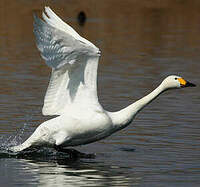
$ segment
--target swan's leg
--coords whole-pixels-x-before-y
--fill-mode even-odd
[[[69,154],[69,157],[74,159],[75,158],[87,158],[92,159],[90,158],[95,158],[95,154],[88,154],[80,152],[74,149],[67,149],[60,146],[55,146],[55,149],[59,152],[63,152]]]

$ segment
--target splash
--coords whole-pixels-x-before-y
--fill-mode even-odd
[[[16,131],[16,133],[12,135],[8,135],[2,136],[0,138],[0,157],[8,155],[9,157],[15,155],[17,155],[17,153],[10,152],[9,149],[12,146],[18,145],[22,143],[23,142],[23,138],[25,134],[25,132],[28,126],[28,123],[24,123],[24,125]]]
[[[14,135],[9,135],[6,139],[5,136],[3,140],[2,138],[4,137],[1,138],[1,143],[0,147],[3,148],[8,148],[12,146],[18,145],[18,144],[22,143],[24,135],[24,133],[28,125],[29,124],[25,123],[24,124],[22,127],[18,129]]]

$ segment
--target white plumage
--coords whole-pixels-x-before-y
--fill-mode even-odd
[[[99,49],[91,43],[82,37],[77,33],[68,25],[61,20],[49,7],[45,7],[46,14],[43,13],[43,17],[46,22],[43,21],[35,16],[34,31],[36,38],[37,47],[41,53],[41,55],[46,62],[48,66],[52,68],[52,73],[48,89],[45,97],[43,109],[43,115],[61,115],[68,108],[77,103],[80,105],[85,105],[87,102],[87,107],[97,105],[99,105],[97,97],[96,88],[96,81],[98,61],[100,55]]]
[[[123,109],[117,112],[109,112],[104,110],[99,103],[97,95],[97,70],[100,53],[99,49],[94,44],[83,38],[72,28],[60,19],[49,7],[45,7],[45,13],[43,13],[44,22],[35,15],[34,30],[36,38],[36,43],[42,57],[48,66],[52,68],[51,77],[44,101],[44,105],[42,111],[44,115],[57,115],[59,116],[41,124],[35,131],[23,144],[9,148],[10,150],[15,152],[23,150],[30,147],[39,146],[57,146],[61,147],[74,146],[91,143],[104,138],[125,127],[132,122],[136,114],[145,106],[158,96],[159,94],[168,89],[174,88],[178,88],[195,85],[186,81],[180,77],[176,76],[169,76],[152,92],[143,98]]]

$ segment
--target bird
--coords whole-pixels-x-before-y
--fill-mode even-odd
[[[42,110],[43,115],[57,116],[40,124],[33,133],[24,143],[10,147],[9,150],[13,152],[20,152],[31,148],[40,147],[52,147],[62,151],[66,148],[92,143],[101,140],[126,127],[132,122],[138,112],[165,91],[170,89],[190,87],[195,87],[196,85],[177,75],[171,75],[165,78],[155,90],[128,106],[116,112],[105,111],[99,102],[97,92],[97,74],[98,62],[101,55],[99,48],[89,41],[81,36],[70,26],[66,23],[49,7],[46,7],[42,14],[43,20],[34,14],[34,31],[37,47],[46,63],[52,70],[49,84],[46,93]],[[75,153],[77,151],[72,149]]]

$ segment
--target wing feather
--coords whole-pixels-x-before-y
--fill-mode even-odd
[[[97,96],[96,85],[97,69],[99,57],[99,49],[89,41],[83,38],[72,28],[64,22],[48,7],[45,8],[46,13],[47,14],[43,13],[43,18],[45,21],[42,20],[36,16],[34,16],[34,31],[36,39],[36,42],[38,49],[41,53],[42,58],[43,58],[48,66],[52,68],[51,76],[48,88],[45,97],[44,101],[44,105],[42,111],[44,115],[62,115],[70,106],[78,104],[86,107],[99,105]]]

